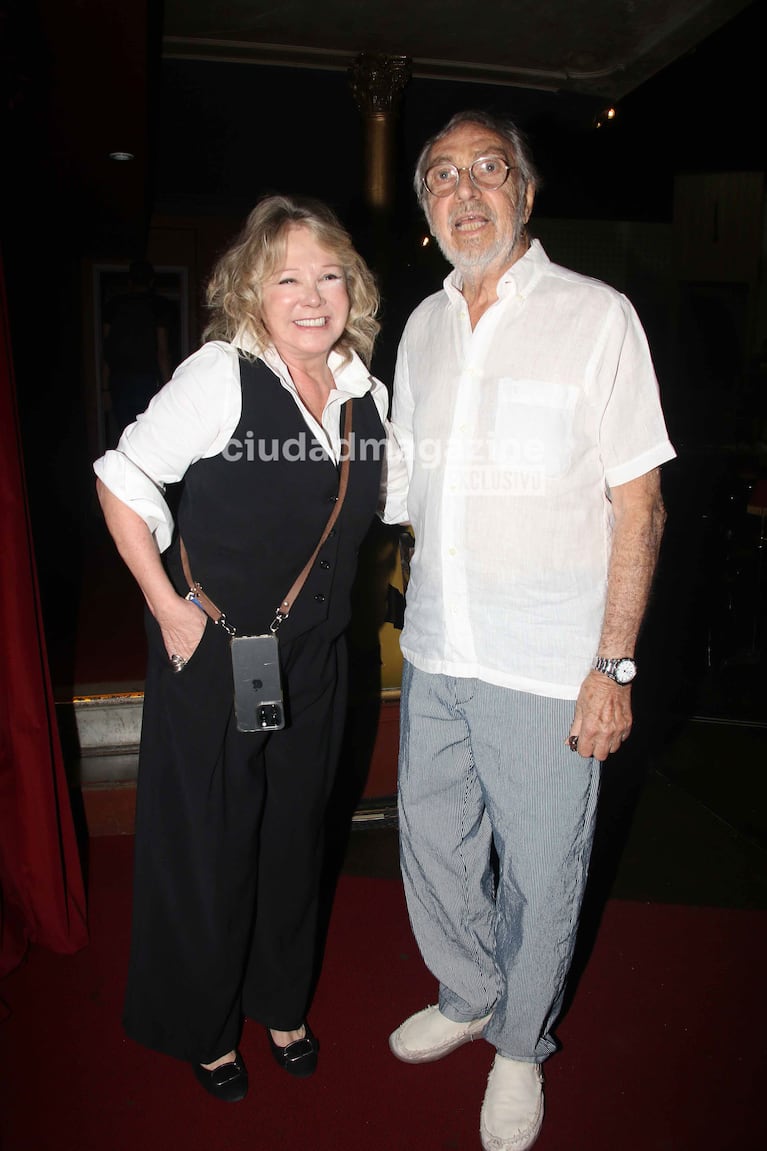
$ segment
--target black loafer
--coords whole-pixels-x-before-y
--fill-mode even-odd
[[[271,1032],[267,1027],[267,1034],[272,1054],[278,1065],[295,1077],[309,1077],[316,1071],[319,1046],[318,1042],[307,1022],[305,1025],[305,1037],[295,1041],[284,1047],[277,1046],[272,1037]]]
[[[231,1102],[242,1101],[248,1092],[248,1073],[240,1053],[236,1052],[235,1061],[225,1063],[212,1070],[207,1070],[202,1065],[195,1063],[191,1065],[198,1081],[209,1094],[222,1101]]]

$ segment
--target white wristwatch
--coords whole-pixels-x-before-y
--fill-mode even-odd
[[[593,669],[607,676],[619,685],[629,685],[637,675],[637,665],[633,658],[627,657],[612,658],[597,656],[594,660],[592,665]]]

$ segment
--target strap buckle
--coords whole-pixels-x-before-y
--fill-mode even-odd
[[[225,613],[222,612],[219,617],[215,622],[217,626],[221,627],[227,634],[230,638],[234,638],[236,635],[236,628],[228,623],[226,617]]]
[[[269,629],[272,634],[276,634],[278,629],[287,617],[288,613],[284,613],[279,610],[278,609]]]

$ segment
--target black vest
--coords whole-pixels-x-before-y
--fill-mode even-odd
[[[323,532],[338,492],[339,470],[310,431],[292,395],[264,363],[240,358],[242,413],[228,446],[217,456],[200,460],[187,469],[178,514],[178,532],[186,545],[192,574],[240,635],[266,633],[278,607],[312,553]],[[320,552],[287,620],[280,627],[280,640],[289,640],[313,628],[321,628],[330,640],[347,626],[358,547],[370,526],[377,507],[385,434],[371,393],[353,402],[353,443],[346,496],[338,521]],[[168,555],[168,568],[177,590],[186,590],[179,570],[177,540]]]

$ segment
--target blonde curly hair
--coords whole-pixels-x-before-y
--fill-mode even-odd
[[[261,199],[251,212],[235,242],[217,262],[207,286],[206,299],[210,317],[203,334],[205,340],[219,339],[236,344],[247,333],[261,349],[272,343],[262,315],[262,288],[284,259],[289,227],[297,225],[306,227],[318,242],[331,253],[344,270],[350,307],[345,329],[334,348],[347,362],[355,351],[369,367],[379,324],[375,318],[380,300],[373,275],[354,247],[351,237],[330,208],[323,203],[309,198],[272,195]]]

